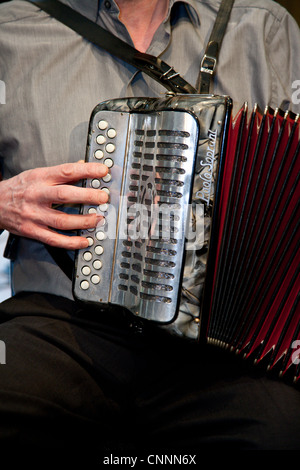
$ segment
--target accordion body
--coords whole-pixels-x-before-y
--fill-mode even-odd
[[[76,253],[73,283],[74,298],[99,305],[101,314],[109,314],[110,308],[121,308],[134,317],[154,323],[171,333],[189,340],[214,344],[266,364],[269,369],[276,370],[283,376],[293,375],[296,383],[300,374],[298,367],[300,353],[299,288],[299,153],[300,130],[298,116],[269,108],[262,112],[256,107],[249,112],[246,103],[233,118],[231,97],[208,95],[171,95],[163,98],[132,98],[107,101],[97,105],[91,116],[87,144],[86,161],[98,161],[109,166],[109,174],[101,180],[85,180],[84,185],[105,190],[109,195],[109,204],[98,206],[81,206],[82,213],[97,212],[104,216],[97,228],[79,232],[89,238],[89,248]]]

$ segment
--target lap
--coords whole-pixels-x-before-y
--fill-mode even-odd
[[[147,331],[143,334],[136,334],[121,314],[112,315],[109,319],[103,317],[103,312],[93,311],[68,300],[40,294],[25,294],[0,304],[0,338],[6,344],[6,364],[0,367],[0,440],[48,448],[73,446],[76,441],[83,447],[99,450],[155,448],[176,450],[220,448],[235,449],[298,449],[300,438],[300,396],[298,390],[252,369],[237,359],[217,351],[185,344],[164,334]]]

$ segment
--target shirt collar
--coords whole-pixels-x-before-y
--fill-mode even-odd
[[[74,9],[90,19],[91,20],[96,22],[100,5],[104,0],[61,0],[61,2],[67,4]],[[175,3],[181,2],[187,5],[191,20],[194,24],[199,25],[200,21],[196,6],[196,0],[170,0],[169,7],[168,17],[169,17],[171,10]]]
[[[200,24],[200,20],[198,12],[196,6],[197,1],[195,0],[170,0],[169,4],[169,8],[168,17],[169,17],[172,7],[177,3],[182,3],[186,5],[191,20],[194,24],[195,26],[199,26]]]

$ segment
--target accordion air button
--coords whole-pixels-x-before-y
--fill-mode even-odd
[[[115,145],[111,143],[107,144],[105,148],[108,153],[113,153],[115,150]]]
[[[96,150],[94,154],[95,158],[99,160],[103,158],[104,157],[104,153],[103,151],[98,149],[99,150]]]
[[[87,290],[89,287],[89,282],[85,280],[80,283],[80,287],[84,290]]]
[[[102,268],[102,262],[99,260],[95,260],[93,264],[94,269],[99,270]]]
[[[107,175],[102,178],[102,181],[106,182],[106,183],[111,181],[111,174],[108,173]]]
[[[109,168],[111,168],[112,167],[114,163],[112,159],[108,158],[106,160],[105,158],[104,164]]]
[[[95,248],[95,253],[98,255],[102,255],[104,250],[102,246],[101,245],[97,245]]]
[[[105,130],[108,126],[108,122],[104,120],[100,120],[98,124],[99,129],[101,130]]]
[[[109,130],[108,128],[107,135],[110,139],[112,139],[116,137],[116,130],[112,128],[110,128]]]
[[[100,281],[100,276],[96,275],[93,275],[91,278],[91,282],[94,284],[98,284]]]
[[[92,258],[92,253],[88,251],[86,251],[83,255],[84,260],[86,261],[90,261]]]
[[[91,183],[91,186],[95,189],[99,189],[101,184],[100,182],[101,181],[97,179],[93,179]]]
[[[106,140],[105,136],[101,134],[96,137],[96,142],[100,145],[104,144]]]
[[[82,270],[82,274],[86,276],[88,276],[91,272],[91,270],[89,266],[83,266],[81,272]]]

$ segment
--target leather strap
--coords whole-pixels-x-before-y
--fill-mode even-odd
[[[234,0],[222,0],[215,23],[208,42],[205,53],[202,59],[199,78],[199,84],[197,87],[199,94],[209,94],[211,91],[211,86],[216,67],[217,62],[222,42],[227,26],[233,5]]]
[[[197,93],[196,89],[182,78],[174,69],[160,59],[148,54],[142,53],[115,36],[103,28],[71,8],[57,0],[43,0],[37,1],[27,0],[34,4],[76,32],[95,45],[105,50],[116,57],[132,65],[163,85],[167,89],[176,93],[192,94]]]

